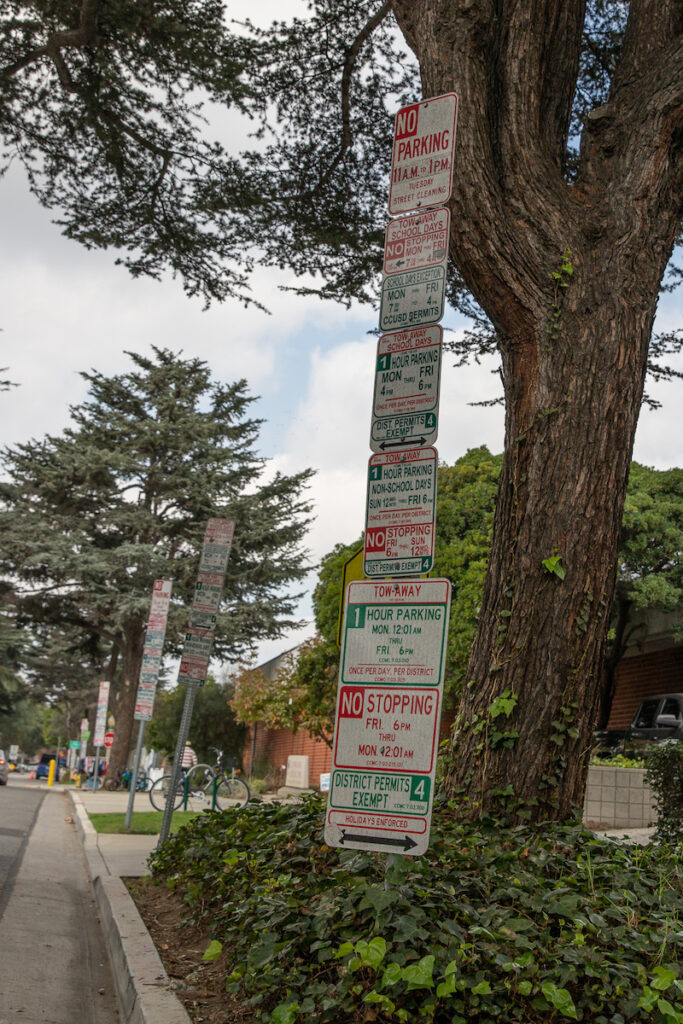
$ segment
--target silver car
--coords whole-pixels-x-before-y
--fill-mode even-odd
[[[5,754],[4,750],[0,749],[0,785],[6,785],[8,781],[8,763]]]

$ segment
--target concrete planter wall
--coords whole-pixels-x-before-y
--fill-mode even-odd
[[[591,827],[616,828],[626,827],[641,828],[655,824],[657,818],[651,790],[645,780],[645,770],[630,768],[612,768],[604,766],[589,766],[584,808],[584,822]]]

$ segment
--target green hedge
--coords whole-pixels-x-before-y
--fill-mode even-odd
[[[448,807],[435,814],[430,853],[416,859],[328,849],[323,840],[324,802],[317,796],[297,805],[254,804],[236,813],[203,813],[151,857],[153,876],[178,890],[187,904],[188,919],[208,923],[214,940],[206,956],[225,960],[227,988],[253,1008],[255,1019],[281,1024],[300,1022],[432,1022],[436,1024],[503,1024],[574,1020],[605,1024],[683,1024],[682,937],[680,918],[683,896],[680,851],[666,847],[637,848],[598,838],[579,826],[503,828],[491,821],[474,828],[453,823]]]
[[[658,816],[655,838],[661,842],[672,843],[683,843],[683,743],[678,741],[662,743],[650,752],[648,757],[646,779],[652,789]]]

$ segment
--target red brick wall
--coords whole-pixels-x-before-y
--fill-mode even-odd
[[[277,769],[286,766],[288,755],[304,755],[309,757],[309,786],[318,790],[321,773],[329,772],[331,768],[331,748],[320,740],[316,740],[303,730],[293,734],[290,730],[266,730],[260,724],[257,729],[256,750],[256,762],[267,762]],[[249,774],[251,770],[251,759],[253,743],[253,726],[243,749],[243,764],[245,772]]]
[[[617,669],[617,685],[608,726],[611,729],[622,729],[628,727],[639,704],[645,697],[670,692],[683,692],[683,647],[678,646],[655,652],[622,659]]]

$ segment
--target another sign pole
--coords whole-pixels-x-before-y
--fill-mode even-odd
[[[235,525],[233,520],[211,518],[207,523],[189,625],[178,672],[178,681],[187,684],[187,690],[176,747],[170,788],[167,795],[158,844],[159,848],[169,836],[184,746],[189,734],[189,727],[197,688],[205,683],[213,643],[213,639]]]
[[[125,829],[131,828],[133,809],[146,723],[152,716],[156,687],[162,660],[163,648],[172,588],[172,581],[158,580],[154,583],[142,661],[134,717],[140,722],[132,773],[130,780],[130,790],[124,824]]]

